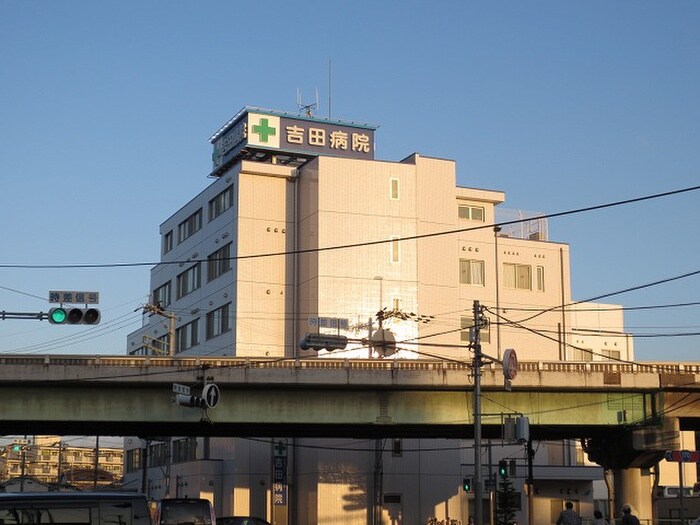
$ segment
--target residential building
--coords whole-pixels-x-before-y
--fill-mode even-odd
[[[121,486],[124,468],[124,452],[122,448],[81,446],[73,445],[61,440],[60,436],[34,436],[26,439],[17,438],[11,443],[3,447],[0,457],[0,476],[3,481],[14,479],[21,487],[23,478],[38,482],[56,489],[67,486],[78,489],[112,488]]]

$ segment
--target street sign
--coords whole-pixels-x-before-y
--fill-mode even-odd
[[[327,328],[347,330],[349,329],[349,320],[346,318],[318,317],[308,317],[308,325],[313,328]]]
[[[700,451],[677,450],[673,451],[667,451],[665,455],[666,461],[672,462],[695,463],[700,463]]]
[[[99,304],[99,292],[91,291],[49,291],[49,303],[72,304]]]
[[[504,351],[502,363],[503,368],[503,372],[505,379],[510,381],[514,380],[517,374],[517,358],[515,350],[509,348]]]
[[[185,385],[174,383],[173,382],[172,389],[175,394],[190,395],[190,387]]]
[[[212,383],[207,383],[204,387],[202,391],[202,397],[205,403],[208,408],[212,408],[216,407],[219,402],[220,398],[220,389],[216,384]]]

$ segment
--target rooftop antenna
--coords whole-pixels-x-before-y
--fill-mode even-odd
[[[315,93],[316,97],[316,102],[311,104],[303,104],[302,99],[301,93],[299,89],[297,89],[297,103],[298,109],[301,113],[302,109],[307,117],[312,117],[315,110],[317,110],[319,106],[319,99],[318,88]]]

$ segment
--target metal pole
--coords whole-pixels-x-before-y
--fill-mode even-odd
[[[99,436],[96,436],[95,445],[94,467],[93,476],[93,490],[96,489],[98,483],[99,465]]]
[[[481,364],[482,358],[480,340],[480,320],[481,310],[479,301],[474,301],[473,306],[474,332],[474,339],[473,343],[474,355],[473,365],[474,381],[473,401],[474,409],[474,472],[475,516],[475,525],[483,525],[482,498],[483,491],[481,461],[481,404],[480,399],[481,391]]]
[[[494,236],[495,274],[495,292],[496,312],[500,315],[499,279],[498,250],[498,234],[501,230],[501,226],[494,226]],[[499,319],[496,319],[496,336],[497,358],[501,360],[501,337],[500,328],[501,324]]]

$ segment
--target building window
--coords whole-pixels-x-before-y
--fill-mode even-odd
[[[391,249],[391,262],[396,263],[400,262],[400,243],[398,238],[392,238],[390,245]]]
[[[390,181],[390,199],[393,200],[399,200],[400,196],[399,187],[399,179],[395,178],[391,178]]]
[[[169,458],[169,443],[167,442],[153,444],[149,447],[148,462],[148,467],[157,467],[166,465]]]
[[[198,328],[199,320],[197,319],[176,329],[176,352],[182,352],[198,344],[199,343],[198,334]]]
[[[464,284],[484,286],[485,282],[485,270],[484,261],[480,260],[460,259],[460,283]]]
[[[503,267],[504,273],[504,285],[506,288],[527,290],[532,290],[532,283],[531,266],[518,264],[504,263]]]
[[[621,352],[618,350],[603,349],[601,352],[606,358],[619,361],[621,358]]]
[[[169,252],[173,249],[173,231],[171,230],[162,236],[162,253],[165,254]]]
[[[230,302],[207,314],[206,321],[206,336],[207,340],[215,337],[230,330],[231,326],[229,316]]]
[[[544,292],[545,291],[544,268],[543,266],[537,266],[536,269],[536,290],[540,292]]]
[[[230,186],[209,201],[209,220],[210,222],[219,216],[233,205],[233,186]]]
[[[171,304],[171,281],[169,281],[164,284],[153,291],[152,298],[152,304],[165,308]]]
[[[196,460],[196,449],[197,441],[195,437],[190,437],[179,439],[173,441],[173,463],[181,463]]]
[[[572,361],[592,361],[592,350],[588,349],[578,348],[572,348],[573,352]]]
[[[458,213],[459,219],[463,219],[475,221],[484,222],[485,220],[485,207],[466,205],[458,205]]]
[[[474,321],[473,316],[461,316],[460,321],[461,328],[460,335],[460,340],[463,342],[468,343],[472,341],[472,332],[474,328]],[[480,342],[485,343],[490,343],[490,323],[486,317],[486,324],[480,328],[479,335]]]
[[[199,262],[177,276],[177,298],[179,299],[187,295],[200,287],[201,283],[201,266]]]
[[[231,270],[231,249],[232,243],[228,243],[215,252],[208,256],[207,274],[209,282],[215,279],[221,275]]]
[[[141,467],[142,450],[138,448],[136,449],[131,449],[126,451],[126,471],[130,473],[140,471]]]
[[[202,225],[202,211],[201,208],[191,215],[185,220],[178,225],[178,244],[182,242],[201,229]]]

